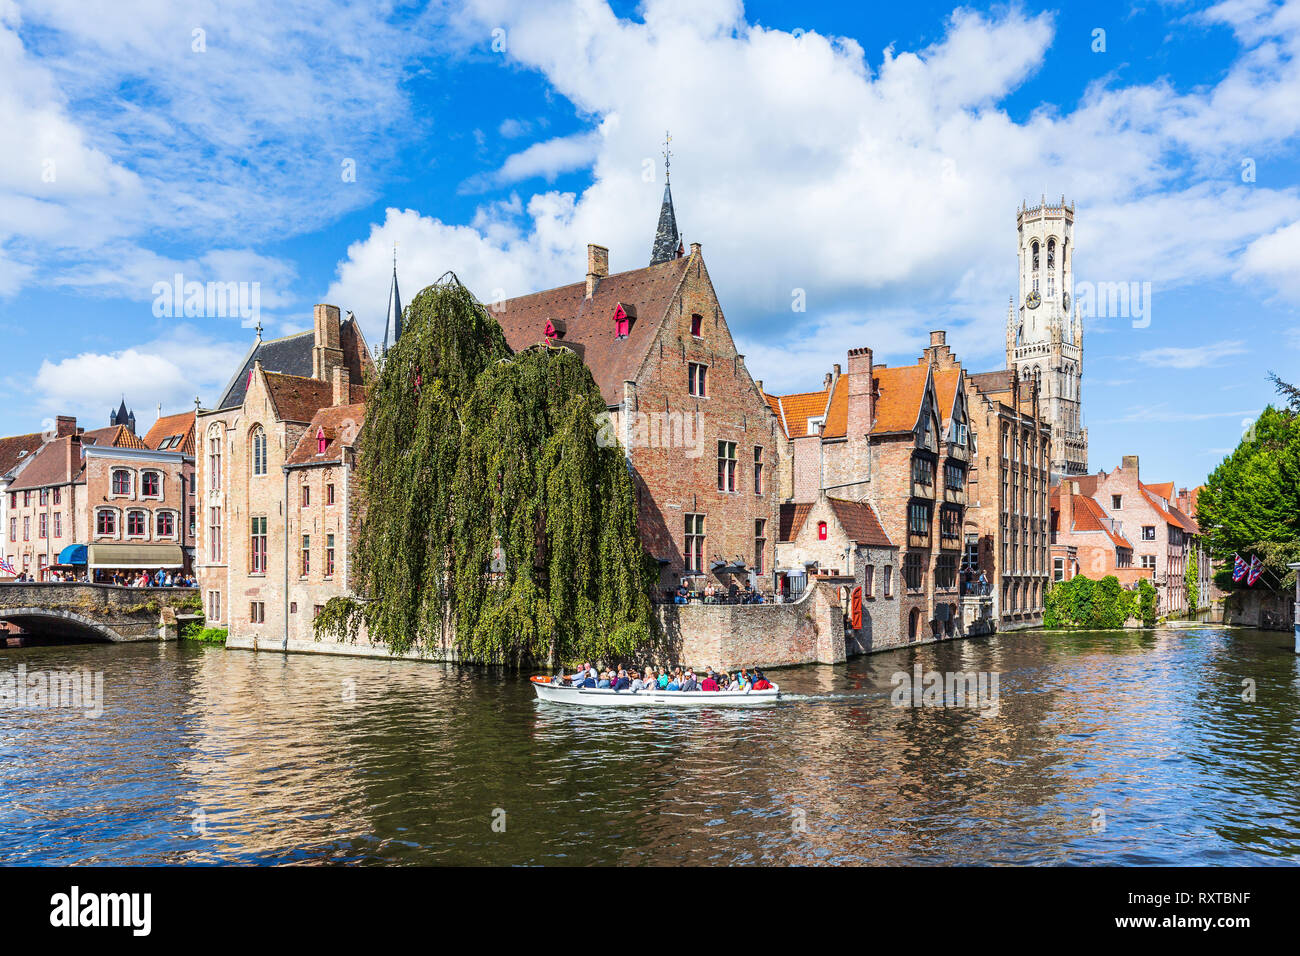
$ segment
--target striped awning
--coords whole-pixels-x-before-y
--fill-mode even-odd
[[[136,569],[179,568],[183,566],[183,554],[179,545],[167,544],[108,543],[108,544],[90,544],[87,564],[89,568]]]

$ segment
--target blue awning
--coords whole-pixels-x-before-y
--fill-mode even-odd
[[[61,565],[86,565],[87,561],[87,545],[74,545],[66,546],[59,554],[56,564]]]

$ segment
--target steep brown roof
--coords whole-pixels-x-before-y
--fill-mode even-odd
[[[839,375],[835,382],[826,412],[826,420],[823,432],[824,437],[837,438],[847,436],[848,384],[848,378],[844,375]]]
[[[990,395],[1011,390],[1011,373],[1009,369],[968,374],[967,380],[982,392]]]
[[[785,543],[793,541],[797,536],[813,506],[811,503],[784,503],[780,506],[779,527],[779,541]]]
[[[310,422],[318,410],[333,404],[333,388],[332,383],[306,377],[264,371],[267,387],[278,420],[305,423]],[[364,387],[351,384],[349,397],[352,404],[364,402]]]
[[[894,546],[883,529],[873,508],[867,502],[853,502],[828,496],[827,501],[849,539],[860,545],[887,547]]]
[[[1174,495],[1174,482],[1166,482],[1150,484],[1145,485],[1152,492],[1168,501],[1173,501]]]
[[[1068,530],[1081,532],[1092,531],[1103,531],[1116,546],[1132,550],[1132,544],[1127,538],[1113,531],[1111,521],[1094,498],[1082,494],[1073,496],[1073,527]]]
[[[44,439],[42,433],[31,433],[23,435],[19,435],[0,438],[0,477],[8,474],[21,463],[25,461],[39,449]]]
[[[31,489],[80,481],[84,470],[82,457],[79,452],[70,475],[68,461],[70,436],[64,436],[45,443],[11,485],[10,490]],[[109,426],[102,428],[81,432],[78,436],[83,447],[87,445],[140,449],[146,448],[143,442],[125,426]]]
[[[160,417],[143,437],[144,444],[152,450],[177,451],[189,456],[194,456],[194,437],[195,413],[191,411]],[[161,447],[165,442],[167,447]]]
[[[342,459],[342,448],[354,445],[364,419],[365,406],[361,403],[348,405],[324,407],[317,411],[286,461],[290,465],[339,463]],[[319,452],[318,433],[323,433],[326,443],[324,453]]]
[[[1158,514],[1169,524],[1179,527],[1183,527],[1182,522],[1154,494],[1151,487],[1139,481],[1139,487],[1147,501]]]
[[[888,367],[877,367],[873,370],[877,395],[875,406],[876,420],[872,430],[873,434],[908,431],[915,427],[919,416],[929,370],[929,365],[918,364],[894,368]]]
[[[547,319],[563,319],[566,333],[557,342],[577,351],[591,372],[607,405],[618,405],[623,399],[623,382],[635,379],[641,364],[688,269],[697,258],[693,255],[601,278],[592,299],[586,299],[586,281],[510,299],[492,306],[492,315],[500,324],[510,347],[516,352],[545,341],[544,330]],[[625,339],[614,336],[614,312],[619,305],[635,307],[636,316]]]

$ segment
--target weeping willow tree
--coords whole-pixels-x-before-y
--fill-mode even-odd
[[[588,369],[571,350],[540,347],[513,356],[497,323],[452,275],[419,293],[409,306],[402,335],[368,392],[366,419],[358,449],[362,518],[353,553],[354,584],[362,599],[334,598],[316,619],[317,636],[355,637],[360,626],[396,654],[442,642],[450,629],[454,646],[469,659],[516,663],[628,654],[653,639],[653,617],[648,595],[657,575],[639,540],[632,484],[621,450],[598,443],[597,420],[606,407]]]

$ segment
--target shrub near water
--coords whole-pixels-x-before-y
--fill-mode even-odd
[[[1113,574],[1095,582],[1083,575],[1077,575],[1068,581],[1056,582],[1048,591],[1045,602],[1044,627],[1053,628],[1110,629],[1122,628],[1129,618],[1137,618],[1146,626],[1154,626],[1156,618],[1155,588],[1146,579],[1140,579],[1138,590],[1125,590]]]

